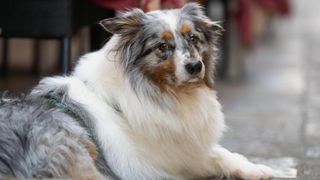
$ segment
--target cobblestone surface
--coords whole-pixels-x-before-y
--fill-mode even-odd
[[[245,62],[246,76],[242,81],[222,81],[217,84],[218,95],[223,106],[227,124],[229,128],[221,142],[221,144],[230,150],[243,154],[253,161],[267,164],[276,167],[294,167],[298,169],[298,180],[320,180],[320,8],[320,0],[291,0],[293,4],[293,13],[291,17],[284,19],[277,19],[272,25],[272,36],[258,46]],[[13,84],[7,83],[17,80],[13,79],[1,80],[0,89],[8,89],[23,91],[31,87],[30,84],[38,81],[34,78]],[[9,85],[3,87],[4,83]]]
[[[257,162],[263,162],[275,167],[294,167],[298,169],[298,179],[305,180],[320,180],[320,49],[320,1],[316,0],[303,1],[293,0],[293,15],[285,19],[276,19],[272,25],[272,36],[258,46],[246,61],[246,75],[244,79],[239,81],[224,81],[218,82],[218,94],[226,116],[226,122],[229,127],[221,143],[229,149],[243,154]]]

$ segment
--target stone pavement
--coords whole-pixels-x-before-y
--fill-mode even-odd
[[[275,167],[294,167],[298,169],[298,179],[305,180],[320,180],[320,8],[320,0],[293,0],[293,14],[290,18],[276,19],[272,24],[272,35],[258,46],[245,62],[246,76],[242,80],[232,81],[222,81],[217,83],[218,95],[223,106],[227,124],[229,128],[222,139],[221,144],[231,150],[243,154],[253,161],[265,163]]]
[[[294,167],[298,169],[298,180],[320,180],[320,0],[292,0],[294,9],[292,17],[284,19],[277,19],[272,25],[272,36],[258,46],[252,54],[245,60],[246,74],[244,79],[236,81],[222,81],[217,83],[218,95],[223,106],[227,124],[229,128],[222,139],[221,144],[230,150],[241,153],[254,161],[268,164],[275,167]],[[15,89],[19,87],[11,87]]]

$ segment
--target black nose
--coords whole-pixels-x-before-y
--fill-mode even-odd
[[[185,65],[185,67],[188,73],[192,75],[196,75],[197,74],[201,71],[202,67],[202,63],[199,61],[194,61],[196,62],[191,62]]]

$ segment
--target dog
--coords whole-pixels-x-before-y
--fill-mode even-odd
[[[221,27],[204,15],[203,9],[199,4],[191,3],[179,9],[154,11],[145,13],[137,8],[110,19],[105,19],[100,22],[104,29],[114,34],[102,49],[85,55],[81,57],[73,72],[67,76],[45,77],[27,96],[20,98],[3,97],[0,102],[0,179],[59,178],[84,179],[113,179],[136,180],[178,179],[224,178],[265,179],[281,175],[292,175],[292,172],[278,171],[266,166],[252,163],[240,154],[233,153],[217,144],[225,129],[223,114],[214,89],[215,62],[217,58],[217,41],[221,32]]]

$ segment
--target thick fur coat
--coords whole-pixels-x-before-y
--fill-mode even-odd
[[[268,178],[281,173],[263,165],[255,165],[239,154],[232,153],[217,144],[225,128],[221,106],[217,100],[213,79],[216,54],[215,44],[220,32],[220,26],[208,19],[198,4],[188,4],[181,9],[154,11],[146,14],[137,9],[128,12],[114,18],[101,21],[102,27],[115,34],[101,50],[87,54],[82,57],[71,75],[44,78],[24,100],[6,98],[2,100],[0,108],[0,178],[39,178],[43,177],[85,179],[117,179],[140,180],[165,179],[191,179],[211,177],[240,177],[246,179],[255,179]],[[48,103],[53,97],[59,97],[56,103]]]

